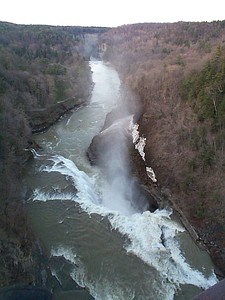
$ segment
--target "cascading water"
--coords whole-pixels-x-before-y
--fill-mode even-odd
[[[108,148],[104,149],[103,161],[107,166],[107,181],[99,169],[90,165],[86,158],[86,151],[93,137],[102,128],[105,116],[116,104],[119,94],[119,87],[120,83],[116,73],[111,67],[95,61],[91,63],[95,85],[91,102],[88,106],[80,109],[71,116],[52,127],[47,133],[37,136],[37,141],[44,149],[40,154],[34,153],[35,160],[28,166],[24,179],[25,184],[30,193],[27,203],[35,229],[47,252],[52,275],[57,280],[54,288],[60,299],[69,300],[74,288],[74,280],[81,286],[85,286],[96,299],[119,299],[123,300],[138,299],[190,299],[204,289],[214,284],[216,280],[209,257],[206,253],[197,248],[182,226],[170,219],[171,212],[167,210],[158,210],[152,213],[144,209],[145,205],[138,208],[130,199],[132,191],[132,181],[127,164],[126,146],[120,139],[121,128],[118,123],[113,125],[113,131],[118,125],[118,136]],[[130,117],[125,120],[121,120],[122,128],[126,122]]]

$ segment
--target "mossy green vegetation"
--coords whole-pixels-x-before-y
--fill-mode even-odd
[[[225,124],[225,46],[218,46],[217,50],[212,59],[208,61],[202,70],[192,72],[184,81],[182,85],[182,91],[181,89],[182,98],[189,101],[197,114],[200,121],[210,120],[212,130],[219,131],[224,128]]]
[[[198,127],[192,128],[189,139],[191,148],[196,152],[195,162],[201,161],[203,166],[204,171],[206,166],[212,166],[218,158],[219,152],[223,152],[225,144],[224,136],[225,122],[225,47],[219,45],[216,50],[211,59],[207,61],[201,70],[191,72],[182,83],[181,88],[181,95],[183,100],[188,102],[196,113],[198,121]]]

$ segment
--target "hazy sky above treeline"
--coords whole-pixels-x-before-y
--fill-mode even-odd
[[[97,26],[115,27],[120,25],[147,22],[166,22],[189,21],[212,21],[225,19],[224,6],[224,0],[216,0],[212,1],[200,0],[188,0],[184,1],[180,0],[116,0],[109,1],[103,0],[14,0],[2,0],[0,10],[0,21],[6,21],[19,24],[35,24],[58,25]]]

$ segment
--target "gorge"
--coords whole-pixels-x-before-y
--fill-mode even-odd
[[[208,248],[221,276],[223,271],[223,212],[222,208],[223,190],[219,177],[222,181],[223,125],[223,99],[216,95],[212,107],[205,103],[202,107],[201,100],[218,92],[223,95],[223,68],[219,68],[223,59],[224,47],[218,47],[223,31],[223,22],[206,24],[148,24],[128,26],[101,32],[100,42],[104,44],[104,60],[112,62],[119,74],[122,84],[113,68],[101,61],[90,61],[95,85],[89,100],[91,82],[88,60],[91,51],[96,52],[96,38],[89,37],[92,47],[85,47],[85,38],[78,34],[74,40],[74,29],[66,28],[60,38],[55,38],[54,28],[43,30],[40,26],[41,38],[49,35],[54,43],[40,54],[39,47],[29,46],[26,51],[7,43],[7,35],[2,37],[3,45],[0,55],[5,58],[1,68],[1,128],[4,133],[1,148],[5,162],[1,159],[2,203],[2,237],[1,248],[6,282],[11,283],[32,281],[54,290],[56,297],[69,297],[77,292],[77,283],[87,288],[96,299],[119,297],[123,299],[148,299],[149,295],[154,299],[189,299],[217,281],[213,271],[213,265],[207,253],[197,247],[179,222],[179,218],[167,208],[172,204],[174,209],[181,214],[184,226],[194,228],[193,232]],[[31,155],[22,149],[33,149],[34,159],[25,164],[23,199],[28,201],[27,206],[30,216],[21,212],[24,208],[18,197],[21,193],[19,184],[14,184],[21,173],[19,168]],[[33,277],[29,273],[18,280],[20,265],[24,269],[30,264],[32,238],[36,242],[37,268],[37,274]],[[137,134],[142,142],[141,150],[142,158],[132,144],[132,131],[134,141]],[[209,89],[192,92],[190,86],[199,87],[205,79],[207,87],[213,82]],[[43,134],[31,137],[31,132],[42,132],[64,115],[63,119]],[[190,78],[191,59],[198,61],[199,75],[195,69]],[[70,48],[60,48],[62,36],[69,38]],[[7,268],[16,269],[15,278],[7,281]],[[23,50],[31,62],[36,61],[38,69],[26,65]],[[180,98],[197,97],[197,107]],[[211,207],[219,212],[217,220],[210,214]],[[183,40],[174,40],[174,32],[184,36]],[[17,65],[15,55],[22,55],[22,63]],[[12,261],[7,265],[4,258],[7,252]],[[18,258],[14,258],[13,249],[18,249]],[[94,165],[90,165],[86,156],[87,148],[89,158]],[[154,170],[157,180],[152,182],[150,178],[155,178],[151,166]],[[65,116],[73,107],[76,111]],[[128,103],[126,111],[121,103]],[[21,80],[13,80],[14,74]],[[12,111],[16,122],[12,123]],[[10,63],[10,55],[15,58]],[[216,115],[208,113],[216,110]],[[29,40],[36,41],[33,35]],[[5,226],[8,231],[4,237]],[[203,65],[210,59],[208,66]],[[208,32],[214,32],[210,38]],[[69,55],[68,49],[74,49]]]
[[[130,172],[128,164],[129,159],[126,139],[123,134],[127,135],[133,120],[129,115],[108,126],[104,131],[116,130],[116,136],[109,135],[110,144],[105,142],[99,157],[104,158],[101,162],[101,170],[96,166],[90,166],[85,154],[92,139],[103,128],[105,115],[121,101],[119,93],[120,82],[114,70],[100,61],[91,62],[93,73],[94,87],[90,104],[82,108],[55,125],[44,134],[36,136],[35,141],[44,149],[34,153],[35,160],[30,162],[24,177],[26,189],[30,191],[27,205],[37,234],[44,248],[49,259],[50,271],[45,284],[51,288],[59,299],[66,299],[67,295],[75,294],[73,279],[81,286],[87,287],[94,299],[180,299],[181,295],[189,299],[200,292],[202,288],[207,288],[217,281],[213,272],[213,267],[207,254],[198,248],[181,225],[171,218],[171,211],[164,209],[156,210],[152,213],[148,211],[147,196],[135,190],[135,179]]]

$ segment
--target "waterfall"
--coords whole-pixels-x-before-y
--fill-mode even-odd
[[[212,265],[207,253],[201,252],[188,235],[182,226],[173,220],[171,211],[164,209],[153,212],[148,211],[145,204],[139,205],[138,193],[133,190],[134,183],[131,175],[128,154],[128,141],[132,136],[131,116],[122,117],[106,128],[99,135],[103,140],[104,146],[101,151],[100,167],[91,166],[86,157],[85,152],[92,139],[102,128],[106,114],[115,104],[115,99],[118,95],[120,82],[118,76],[112,68],[100,62],[93,62],[92,67],[94,71],[93,78],[95,83],[92,100],[90,104],[78,110],[71,116],[52,127],[49,131],[36,137],[37,143],[41,145],[43,150],[39,152],[32,151],[35,159],[31,162],[24,179],[30,192],[27,203],[36,233],[44,244],[49,260],[49,266],[52,276],[56,279],[55,288],[59,290],[62,295],[61,299],[66,299],[66,291],[74,292],[74,280],[81,286],[87,287],[91,294],[98,300],[131,299],[170,300],[179,298],[179,293],[186,293],[190,299],[202,290],[207,288],[217,282]]]

